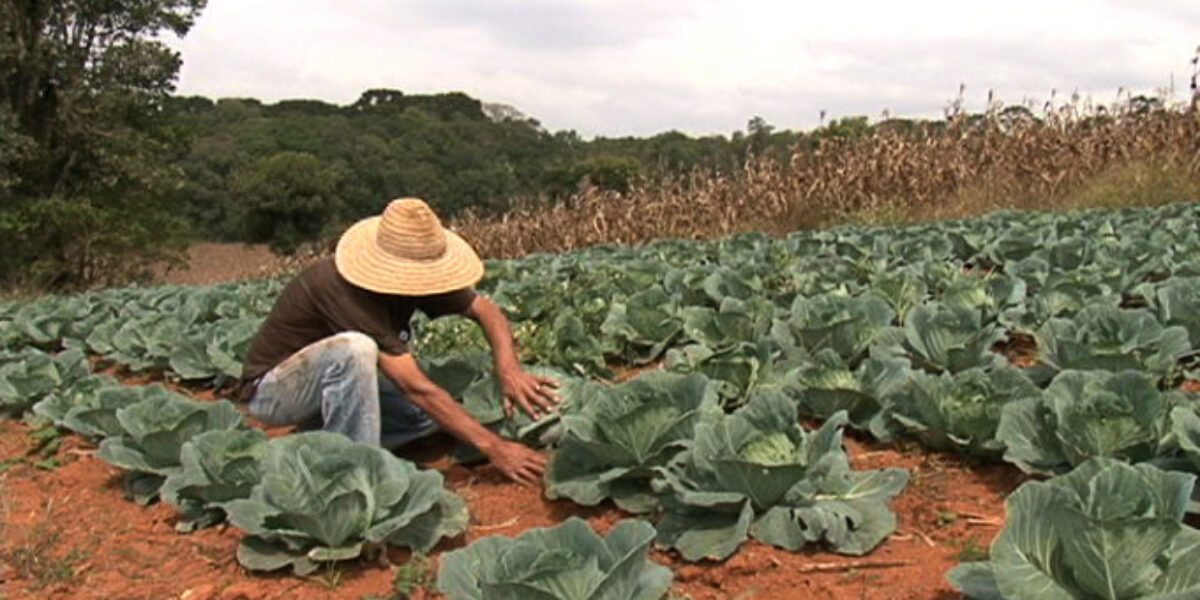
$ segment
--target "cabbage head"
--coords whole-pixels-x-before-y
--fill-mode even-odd
[[[1170,411],[1184,400],[1179,392],[1160,392],[1144,373],[1130,370],[1117,373],[1102,371],[1064,371],[1057,376],[1041,397],[1016,400],[1003,407],[995,438],[1007,447],[1003,458],[1029,473],[1053,474],[1064,472],[1092,457],[1109,457],[1138,462],[1154,459],[1162,453],[1161,445],[1170,427]]]
[[[125,386],[103,376],[80,380],[75,388],[60,394],[55,394],[35,406],[35,413],[53,418],[56,425],[69,429],[87,438],[100,439],[122,435],[126,431],[116,415],[118,410],[147,400],[158,399],[177,399],[181,397],[158,384],[147,386]]]
[[[515,538],[496,536],[484,538],[463,549],[441,555],[437,583],[438,591],[456,600],[495,600],[519,598],[525,600],[658,600],[666,596],[674,577],[670,570],[649,560],[648,553],[655,536],[655,529],[647,523],[634,520],[621,521],[604,537],[598,536],[584,520],[573,517],[555,527],[528,530]]]
[[[1024,302],[1026,295],[1026,283],[1021,279],[1002,274],[972,275],[958,273],[946,283],[941,295],[941,301],[946,304],[964,307],[978,311],[985,322],[996,320],[1002,312],[1019,306]]]
[[[1155,296],[1159,320],[1166,326],[1181,326],[1187,330],[1190,343],[1193,350],[1200,349],[1200,277],[1174,278],[1163,283],[1157,290]]]
[[[180,454],[180,468],[168,474],[159,493],[163,500],[178,509],[182,516],[175,528],[183,533],[218,524],[225,520],[225,513],[220,504],[240,498],[248,498],[251,490],[260,480],[260,461],[266,447],[266,435],[259,429],[213,430],[199,434],[183,444]]]
[[[992,346],[1006,337],[1005,331],[997,324],[984,322],[979,311],[963,306],[930,302],[913,308],[909,313],[902,329],[889,329],[880,333],[872,347],[872,356],[879,358],[890,357],[906,357],[914,368],[936,373],[948,371],[954,373],[977,367],[989,367],[1002,363],[1005,359],[992,351]]]
[[[1182,522],[1195,476],[1165,471],[1144,464],[1132,465],[1108,458],[1093,458],[1067,474],[1042,482],[1027,482],[1008,498],[1006,526],[991,546],[989,561],[962,564],[949,572],[948,579],[962,593],[977,600],[1073,600],[1083,598],[1100,598],[1112,600],[1183,600],[1200,596],[1200,532]]]
[[[704,307],[688,307],[683,310],[683,331],[688,338],[713,350],[720,350],[744,343],[751,343],[757,341],[769,331],[775,310],[774,306],[770,301],[763,298],[757,298],[745,301],[730,297],[721,302],[719,309]]]
[[[79,350],[67,350],[56,356],[30,348],[15,352],[0,351],[0,418],[6,415],[19,416],[34,404],[59,388],[67,387],[89,375],[89,369],[85,356]]]
[[[677,301],[660,286],[655,286],[629,296],[625,301],[614,301],[606,318],[601,327],[601,332],[617,344],[630,362],[636,365],[646,364],[655,360],[665,352],[682,333],[682,319]]]
[[[210,431],[239,429],[245,426],[240,414],[230,401],[197,402],[180,395],[168,394],[150,396],[144,400],[116,410],[115,415],[122,431],[120,435],[103,439],[96,456],[108,463],[126,470],[126,493],[140,504],[149,503],[156,498],[165,477],[181,469],[180,455],[184,444],[199,434]]]
[[[671,350],[667,355],[667,366],[674,372],[700,374],[708,378],[719,397],[723,408],[730,409],[741,405],[749,395],[757,389],[775,387],[784,384],[793,359],[778,359],[779,352],[769,340],[763,340],[756,343],[742,343],[720,350],[713,350],[704,345],[694,344]]]
[[[579,412],[562,417],[564,434],[551,458],[546,474],[546,495],[551,499],[568,498],[579,504],[594,507],[609,497],[623,510],[636,513],[650,512],[658,503],[651,489],[651,480],[658,476],[657,468],[664,466],[690,445],[696,424],[716,419],[721,413],[715,392],[707,379],[699,375],[683,375],[658,371],[647,373],[621,384],[595,389],[580,401]]]
[[[267,442],[261,464],[262,480],[253,487],[248,498],[231,500],[223,505],[231,524],[247,533],[236,554],[240,564],[250,570],[271,571],[287,567],[300,576],[311,573],[322,563],[358,558],[365,550],[388,544],[427,553],[442,537],[452,537],[465,531],[469,518],[464,500],[444,488],[441,473],[422,469],[377,447],[356,443],[339,434],[317,431],[290,435]]]
[[[860,429],[866,429],[880,415],[883,399],[910,377],[909,363],[903,358],[866,359],[857,368],[853,368],[829,348],[820,352],[810,361],[793,371],[789,392],[796,400],[802,416],[825,420],[840,411],[846,411],[851,426]]]
[[[988,369],[974,368],[955,374],[933,375],[917,372],[886,396],[883,416],[871,431],[881,439],[890,438],[893,430],[913,435],[928,447],[955,450],[966,454],[999,456],[1005,447],[994,438],[1003,408],[1010,402],[1026,399],[1040,400],[1042,391],[1019,370],[1007,364]]]
[[[70,410],[76,406],[85,404],[94,398],[101,389],[122,387],[120,382],[111,376],[105,375],[91,374],[82,377],[67,385],[61,386],[45,395],[42,400],[33,405],[32,410],[35,415],[42,418],[53,422],[57,427],[63,427],[63,421]]]
[[[869,552],[895,530],[896,518],[887,505],[907,485],[908,473],[902,469],[853,471],[841,443],[842,427],[848,422],[845,413],[834,414],[817,432],[806,432],[799,426],[795,405],[779,392],[757,395],[738,411],[715,422],[699,423],[692,447],[666,469],[656,487],[663,495],[664,518],[658,525],[658,543],[677,550],[686,561],[721,560],[733,554],[748,537],[792,551],[817,542],[838,553],[860,555]]]
[[[1159,379],[1166,377],[1174,371],[1180,358],[1189,352],[1190,347],[1187,330],[1181,326],[1163,327],[1150,311],[1142,309],[1123,309],[1106,305],[1089,305],[1071,319],[1051,319],[1036,332],[1040,363],[1053,371],[1072,370],[1102,370],[1115,372],[1127,370],[1142,370]]]
[[[783,348],[800,347],[813,354],[825,349],[831,350],[855,366],[865,355],[876,335],[893,323],[896,314],[886,301],[873,295],[850,297],[832,293],[811,297],[797,297],[792,304],[789,318],[776,322],[772,332],[773,337]]]

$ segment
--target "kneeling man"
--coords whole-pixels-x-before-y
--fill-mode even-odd
[[[441,429],[480,449],[506,476],[522,484],[537,485],[546,465],[544,456],[520,444],[503,440],[472,418],[453,398],[423,374],[409,347],[413,312],[418,310],[432,318],[458,313],[478,321],[489,341],[508,414],[516,405],[535,419],[558,403],[553,381],[524,373],[519,364],[507,319],[496,305],[472,289],[483,276],[483,264],[465,241],[445,228],[424,201],[408,198],[391,202],[382,215],[353,224],[340,238],[335,256],[313,264],[287,285],[253,341],[245,359],[241,393],[254,417],[273,427],[319,421],[324,430],[343,434],[356,441],[393,448]]]

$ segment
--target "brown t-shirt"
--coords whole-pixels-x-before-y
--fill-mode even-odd
[[[463,314],[477,295],[470,289],[429,296],[405,296],[377,293],[353,285],[338,273],[332,258],[326,258],[309,267],[285,287],[251,344],[244,361],[243,384],[258,378],[305,346],[338,333],[354,331],[367,335],[376,342],[381,352],[401,356],[409,351],[408,344],[411,338],[410,320],[415,309],[432,318],[453,314]]]

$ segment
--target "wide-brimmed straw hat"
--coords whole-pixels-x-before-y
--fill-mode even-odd
[[[474,286],[483,276],[484,266],[469,244],[456,234],[443,228],[439,219],[424,201],[414,198],[402,198],[389,203],[382,215],[361,220],[347,230],[340,238],[336,249],[335,262],[338,272],[352,284],[378,293],[418,296],[440,294]]]

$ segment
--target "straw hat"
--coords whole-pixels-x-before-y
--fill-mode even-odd
[[[390,202],[382,215],[361,220],[347,230],[340,238],[336,249],[335,264],[339,273],[352,284],[378,293],[417,296],[445,293],[473,286],[483,277],[483,264],[468,243],[454,233],[443,228],[438,218],[424,201],[414,198],[404,198]]]

